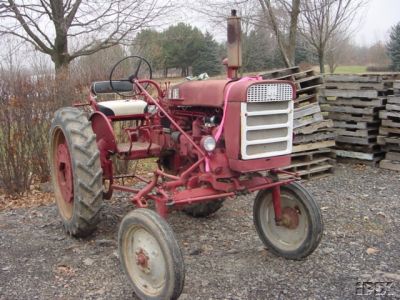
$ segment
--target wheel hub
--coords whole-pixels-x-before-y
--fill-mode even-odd
[[[299,209],[295,207],[296,208],[289,207],[285,207],[282,212],[282,220],[281,224],[285,227],[289,229],[294,229],[298,227],[299,223],[299,213],[300,213]]]
[[[143,271],[147,273],[150,272],[149,260],[149,256],[146,253],[141,247],[135,254],[136,254],[136,263],[142,270]]]
[[[73,203],[73,183],[71,163],[69,151],[67,145],[64,143],[60,143],[57,148],[57,156],[56,161],[58,182],[61,193],[65,202],[69,203]]]

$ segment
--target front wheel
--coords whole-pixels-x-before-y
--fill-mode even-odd
[[[322,216],[318,205],[310,194],[306,190],[303,186],[298,183],[294,182],[287,185],[281,186],[281,204],[283,225],[276,225],[271,190],[263,190],[258,193],[255,200],[253,210],[254,224],[260,238],[270,251],[276,255],[295,260],[303,259],[312,253],[317,247],[321,241],[323,230],[323,225]]]
[[[141,208],[133,211],[124,217],[120,226],[118,238],[120,260],[124,271],[129,278],[136,295],[141,299],[177,299],[181,293],[184,285],[184,279],[185,273],[183,259],[181,252],[172,230],[165,220],[152,210]]]

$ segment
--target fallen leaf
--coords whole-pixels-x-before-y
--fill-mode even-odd
[[[376,254],[376,253],[380,252],[380,250],[376,248],[371,247],[366,250],[366,251],[368,255]]]

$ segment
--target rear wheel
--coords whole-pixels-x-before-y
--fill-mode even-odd
[[[118,238],[120,260],[124,271],[130,280],[136,294],[140,299],[177,299],[181,294],[184,284],[184,279],[185,273],[183,259],[181,252],[172,230],[165,220],[152,210],[141,208],[131,212],[124,217],[120,226]]]
[[[99,220],[99,213],[102,203],[103,188],[102,179],[102,171],[100,163],[99,153],[96,142],[96,137],[92,129],[91,124],[86,117],[83,112],[75,108],[62,108],[56,112],[51,125],[50,134],[50,143],[49,156],[50,168],[56,201],[63,224],[67,232],[72,235],[78,237],[85,237],[89,235],[94,231]]]
[[[270,251],[279,256],[296,260],[304,258],[311,254],[316,248],[321,241],[323,230],[322,216],[318,205],[310,194],[298,183],[294,182],[281,187],[281,195],[282,225],[276,225],[271,190],[263,190],[258,193],[255,200],[253,210],[254,223],[260,238]]]

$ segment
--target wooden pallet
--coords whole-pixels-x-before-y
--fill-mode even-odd
[[[362,115],[372,115],[374,116],[378,114],[380,110],[384,109],[385,107],[386,106],[370,107],[360,107],[346,106],[326,105],[328,106],[323,106],[323,110],[328,112],[339,113],[357,114]]]
[[[310,143],[302,144],[298,145],[294,145],[292,149],[292,153],[294,153],[312,150],[324,148],[327,148],[335,146],[335,140],[326,140],[326,141]]]
[[[292,161],[291,165],[286,167],[285,170],[298,173],[298,175],[304,179],[316,178],[322,175],[325,176],[333,173],[334,169],[335,161],[335,155],[330,149],[326,148],[327,149],[322,149],[292,154]]]
[[[327,81],[326,83],[325,81],[325,89],[330,89],[351,90],[366,90],[370,89],[384,91],[388,89],[388,85],[381,81],[382,82],[331,82]]]
[[[347,121],[338,121],[334,120],[333,123],[333,127],[336,128],[355,129],[378,129],[379,127],[379,121],[377,120],[373,122],[367,122]]]
[[[333,120],[344,121],[363,122],[369,122],[369,123],[378,121],[379,122],[378,114],[374,115],[353,114],[346,113],[330,112],[329,112],[328,114],[328,118]]]
[[[379,75],[366,74],[356,75],[339,74],[335,75],[328,75],[324,76],[325,80],[325,82],[374,82],[376,83],[381,81],[382,77]]]
[[[297,128],[294,129],[293,132],[295,135],[302,134],[311,134],[318,131],[319,130],[333,127],[333,121],[331,120],[322,120],[313,123],[309,125],[304,126]]]
[[[296,119],[311,115],[321,112],[321,111],[320,107],[318,103],[312,103],[314,104],[310,104],[299,107],[294,110],[294,119]]]
[[[327,97],[332,97],[353,98],[376,98],[382,96],[384,96],[383,92],[375,90],[342,90],[334,89],[336,90],[323,89],[325,90],[321,90],[321,95]]]
[[[396,95],[391,95],[387,97],[387,103],[394,104],[400,104],[400,96]]]
[[[325,131],[320,131],[310,134],[300,135],[296,135],[293,139],[293,144],[296,145],[314,142],[316,142],[328,140],[332,140],[334,141],[336,137],[336,133],[325,129]]]
[[[366,145],[376,144],[377,140],[377,136],[356,137],[349,136],[337,136],[336,139],[337,142],[345,143],[349,144]]]
[[[322,104],[336,105],[343,106],[364,107],[378,107],[383,106],[387,103],[387,98],[385,97],[379,97],[374,99],[364,98],[352,98],[332,97],[328,97],[320,96],[319,99],[319,103]]]
[[[382,119],[382,126],[385,127],[400,128],[400,120],[396,119],[393,120],[389,119]]]
[[[385,145],[390,144],[395,145],[400,147],[400,136],[383,136],[379,135],[377,138],[377,143],[380,145]]]
[[[311,115],[296,119],[293,120],[293,127],[294,129],[298,128],[312,124],[316,122],[322,121],[324,119],[321,113],[316,113]]]
[[[400,135],[400,128],[396,127],[392,128],[393,127],[385,127],[381,126],[379,129],[379,134],[382,135],[386,136],[393,135]]]

